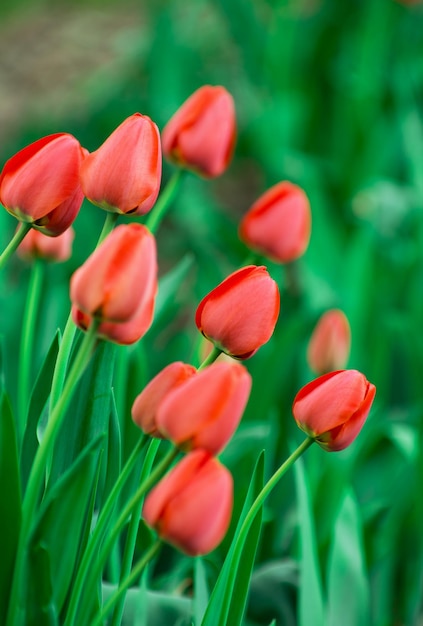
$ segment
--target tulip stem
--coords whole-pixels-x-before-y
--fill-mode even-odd
[[[119,213],[112,212],[108,212],[101,232],[96,247],[98,247],[113,229],[119,217]]]
[[[17,230],[9,243],[0,256],[0,270],[5,265],[9,258],[15,251],[19,245],[25,237],[31,228],[31,224],[26,222],[21,222]]]
[[[172,176],[164,189],[160,195],[158,200],[149,215],[145,222],[145,226],[149,229],[151,233],[155,233],[171,204],[182,181],[185,171],[179,168]]]
[[[208,355],[197,369],[198,372],[214,362],[220,355],[223,352],[218,347],[214,346],[212,350],[209,355]]]

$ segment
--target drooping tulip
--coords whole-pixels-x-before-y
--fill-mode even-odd
[[[346,316],[340,309],[333,309],[325,312],[320,318],[312,333],[308,346],[307,353],[307,360],[311,369],[318,374],[322,374],[346,367],[349,355],[351,343],[351,334],[350,325]]]

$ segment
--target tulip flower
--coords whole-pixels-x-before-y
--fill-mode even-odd
[[[86,152],[80,145],[76,138],[66,133],[58,133],[40,139],[21,150],[7,161],[0,176],[0,200],[6,209],[20,221],[28,223],[34,228],[50,236],[58,236],[68,228],[76,218],[83,200],[83,195],[79,182],[79,172]]]
[[[167,394],[157,408],[156,421],[157,429],[166,437],[185,450],[200,448],[207,450],[212,454],[218,454],[225,446],[237,428],[248,400],[251,388],[251,377],[247,370],[240,364],[232,361],[215,363],[187,379],[183,383]]]
[[[136,425],[145,433],[151,436],[162,438],[163,436],[157,428],[156,420],[157,410],[159,405],[170,392],[178,387],[196,373],[196,368],[182,362],[174,362],[166,367],[154,377],[137,397],[134,402],[132,408],[132,418]]]
[[[47,236],[37,230],[31,229],[17,248],[17,254],[23,259],[28,261],[37,258],[41,258],[47,261],[59,262],[63,262],[70,258],[71,254],[72,243],[74,238],[74,229],[70,227],[61,234],[56,237]]]
[[[343,368],[347,363],[349,355],[351,342],[351,332],[349,323],[347,318],[341,310],[334,309],[326,312],[321,316],[313,332],[308,345],[307,356],[308,363],[311,369],[318,374],[322,374]]]
[[[278,263],[288,263],[303,255],[309,244],[311,228],[311,215],[309,202],[307,196],[301,188],[289,182],[284,181],[277,184],[264,193],[252,206],[241,221],[239,229],[240,238],[253,250]]]
[[[181,167],[192,170],[205,177],[210,178],[219,176],[227,169],[233,154],[236,137],[236,123],[234,102],[232,97],[223,86],[204,85],[191,95],[168,122],[162,133],[162,142],[164,155],[171,161]]]
[[[356,370],[340,370],[323,375],[303,387],[296,396],[293,403],[293,414],[298,426],[311,437],[324,449],[328,451],[339,451],[350,445],[360,432],[369,413],[376,391],[375,386],[368,381],[363,374]]]
[[[269,275],[265,267],[261,266],[248,266],[234,272],[202,299],[197,309],[195,321],[198,328],[206,338],[212,341],[216,347],[234,358],[243,359],[250,358],[272,336],[279,313],[280,303],[279,291],[276,283]]]
[[[196,450],[186,456],[159,482],[147,496],[143,510],[143,516],[147,524],[155,529],[159,536],[188,555],[194,556],[210,552],[220,543],[227,531],[232,513],[233,499],[233,482],[231,474],[219,461],[204,450]]]
[[[100,147],[86,158],[81,169],[81,185],[85,195],[92,203],[108,211],[123,214],[143,215],[149,211],[155,203],[160,189],[162,164],[160,136],[157,126],[149,117],[136,113],[124,121],[106,140]]]
[[[73,275],[71,279],[70,292],[74,322],[85,330],[90,324],[92,318],[99,320],[98,334],[118,343],[131,343],[137,340],[146,332],[152,323],[157,285],[156,243],[153,235],[141,224],[120,225],[112,232]]]

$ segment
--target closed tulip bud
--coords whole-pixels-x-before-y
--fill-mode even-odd
[[[305,385],[295,397],[293,405],[293,414],[298,426],[309,436],[313,438],[324,449],[328,451],[339,451],[350,445],[360,432],[369,413],[376,391],[375,386],[367,381],[364,375],[356,370],[341,370],[326,374]]]
[[[251,388],[251,376],[243,366],[232,361],[231,363],[225,362],[215,363],[191,377],[165,396],[157,410],[156,421],[157,429],[166,437],[185,450],[200,448],[204,449],[215,455],[221,451],[230,439],[238,426],[248,400]]]
[[[42,138],[18,152],[7,161],[0,176],[0,200],[6,209],[19,220],[30,224],[34,228],[50,236],[57,236],[67,230],[77,216],[83,200],[83,195],[79,181],[79,171],[86,152],[80,145],[76,138],[66,133],[59,133]]]
[[[147,434],[151,436],[162,438],[164,436],[157,430],[156,418],[158,407],[163,400],[170,392],[178,387],[189,378],[196,374],[196,368],[182,362],[174,362],[166,367],[154,377],[137,397],[134,402],[132,408],[132,418],[136,425]]]
[[[160,136],[157,126],[149,117],[136,113],[125,120],[106,140],[100,147],[86,158],[81,169],[81,185],[85,195],[92,203],[108,211],[123,214],[143,215],[149,211],[155,203],[160,189],[162,164]]]
[[[283,181],[277,184],[264,193],[253,205],[243,218],[240,224],[239,233],[241,239],[253,250],[278,263],[288,263],[303,255],[309,244],[311,228],[311,213],[308,198],[302,189],[292,183]]]
[[[242,359],[250,358],[259,348],[269,340],[273,333],[279,313],[280,303],[279,291],[276,283],[270,276],[264,266],[248,266],[234,272],[202,299],[197,309],[195,321],[198,328],[206,338],[212,341],[219,349],[235,358]]]
[[[70,295],[73,306],[73,317],[76,324],[83,328],[88,326],[92,318],[96,318],[100,323],[98,330],[99,334],[119,343],[132,343],[148,330],[152,322],[157,285],[157,267],[155,239],[148,229],[139,224],[119,225],[102,243],[73,275],[71,279]]]
[[[162,142],[164,155],[171,161],[184,168],[192,170],[205,177],[216,177],[221,175],[227,168],[232,157],[236,138],[236,123],[234,102],[232,97],[223,86],[204,85],[191,95],[168,122],[162,133]]]
[[[309,342],[307,353],[307,358],[310,368],[318,374],[322,374],[332,371],[340,369],[346,366],[350,352],[351,338],[351,332],[348,320],[343,312],[337,309],[333,309],[326,312],[321,316],[313,332]]]
[[[23,260],[31,260],[36,258],[40,258],[48,261],[59,262],[63,262],[70,258],[71,254],[72,244],[74,237],[74,229],[70,227],[60,235],[56,237],[47,236],[36,230],[31,229],[17,248],[17,253]]]
[[[147,524],[155,529],[159,536],[188,555],[194,556],[209,553],[221,542],[227,531],[231,518],[233,503],[233,482],[231,474],[219,461],[204,450],[196,450],[186,456],[159,482],[147,496],[143,510],[143,516]]]

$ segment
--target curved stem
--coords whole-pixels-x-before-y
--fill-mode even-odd
[[[214,362],[220,355],[223,351],[221,350],[215,346],[214,346],[212,350],[209,355],[208,355],[197,369],[198,372]]]
[[[21,222],[17,230],[9,243],[0,256],[0,270],[5,265],[9,258],[15,251],[24,238],[31,228],[30,224],[25,222]]]
[[[152,210],[149,214],[145,222],[145,226],[153,233],[156,231],[170,206],[174,198],[182,180],[185,174],[185,170],[179,169],[173,174]]]
[[[96,247],[98,247],[107,236],[113,229],[119,217],[119,213],[108,212],[104,223],[103,228],[100,234]]]

